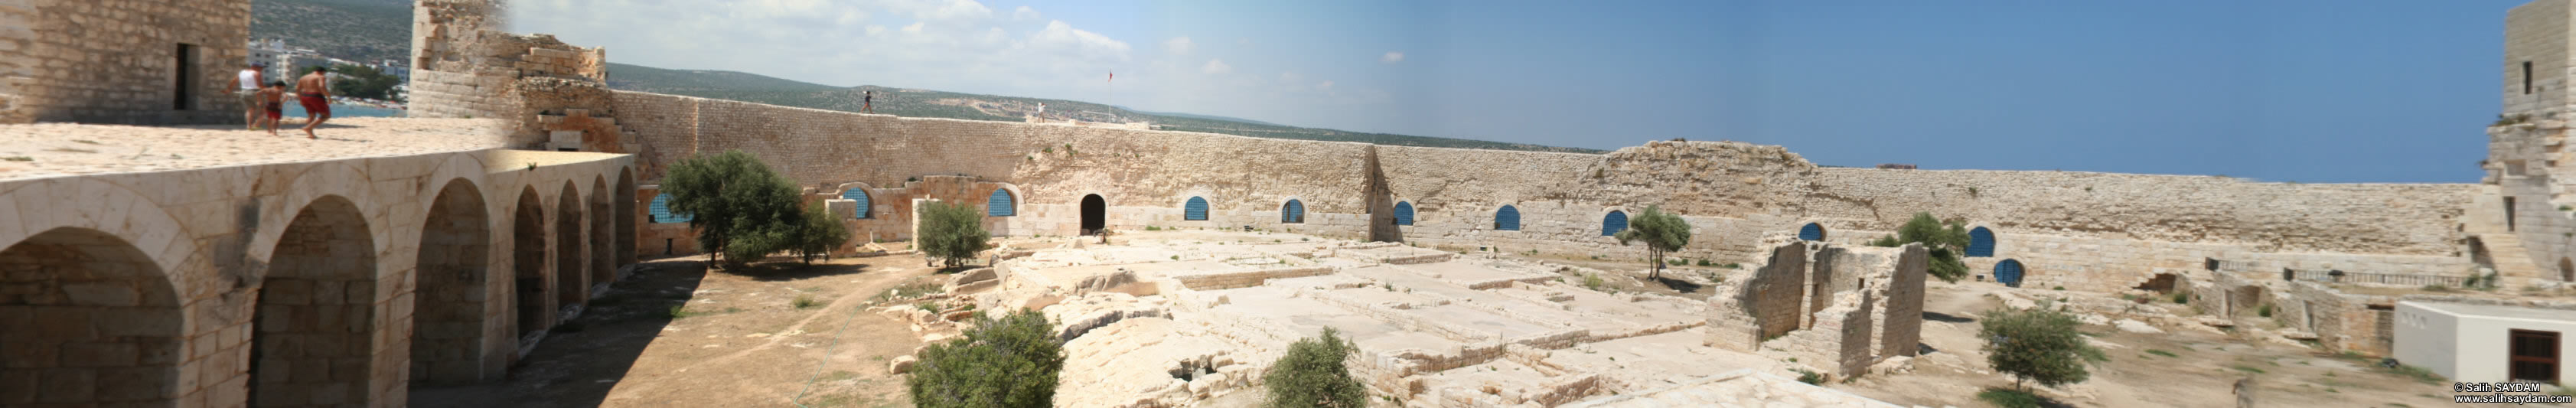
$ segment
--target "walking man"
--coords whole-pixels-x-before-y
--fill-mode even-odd
[[[872,99],[873,97],[872,90],[868,91],[863,91],[863,113],[872,113]]]
[[[308,134],[308,139],[318,139],[313,130],[331,117],[329,102],[330,93],[328,86],[327,68],[315,65],[310,72],[298,79],[297,88],[301,106],[308,112],[308,123],[301,128]]]
[[[257,129],[259,125],[259,120],[263,115],[263,107],[259,95],[264,81],[261,77],[261,71],[266,67],[260,63],[249,63],[242,71],[238,72],[236,77],[233,81],[233,89],[236,97],[242,104],[248,129]]]

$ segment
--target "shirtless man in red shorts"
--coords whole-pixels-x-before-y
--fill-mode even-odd
[[[299,78],[296,89],[302,106],[308,113],[308,123],[301,128],[307,133],[309,139],[318,139],[313,130],[331,117],[329,102],[330,93],[328,86],[327,68],[317,66],[312,68],[311,72]]]

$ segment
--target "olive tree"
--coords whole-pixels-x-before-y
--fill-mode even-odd
[[[1614,236],[1623,246],[1633,242],[1645,242],[1654,265],[1649,277],[1659,277],[1660,271],[1664,266],[1664,255],[1680,249],[1689,243],[1691,236],[1690,225],[1679,216],[1661,211],[1659,206],[1649,206],[1644,212],[1631,220],[1627,229],[1618,232]]]

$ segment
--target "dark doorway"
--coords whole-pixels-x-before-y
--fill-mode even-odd
[[[2516,216],[2515,212],[2516,198],[2512,197],[2504,197],[2504,213],[2507,228],[2509,232],[2516,230],[2515,220]]]
[[[2020,287],[2023,273],[2023,265],[2016,260],[2007,259],[1997,263],[1994,267],[1992,274],[1997,282],[2004,284],[2009,287]]]
[[[2545,383],[2555,383],[2558,379],[2559,365],[2560,333],[2547,331],[2525,330],[2510,330],[2509,379],[2520,381],[2533,381]]]
[[[1097,194],[1091,194],[1084,197],[1081,204],[1081,227],[1084,235],[1098,234],[1105,226],[1105,213],[1106,207],[1105,200]]]
[[[190,44],[181,43],[176,45],[175,54],[175,69],[173,110],[189,110],[193,80],[197,73],[193,63],[197,52],[196,47]]]

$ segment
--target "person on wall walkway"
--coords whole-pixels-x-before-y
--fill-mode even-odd
[[[328,86],[327,67],[315,66],[309,73],[298,79],[297,90],[301,104],[308,114],[308,121],[302,128],[310,139],[318,139],[313,130],[331,117],[329,96],[331,96]]]
[[[263,112],[259,97],[263,83],[260,72],[265,68],[264,64],[258,63],[249,63],[242,71],[238,72],[236,77],[233,81],[233,87],[236,98],[241,102],[244,109],[247,129],[257,129]]]

